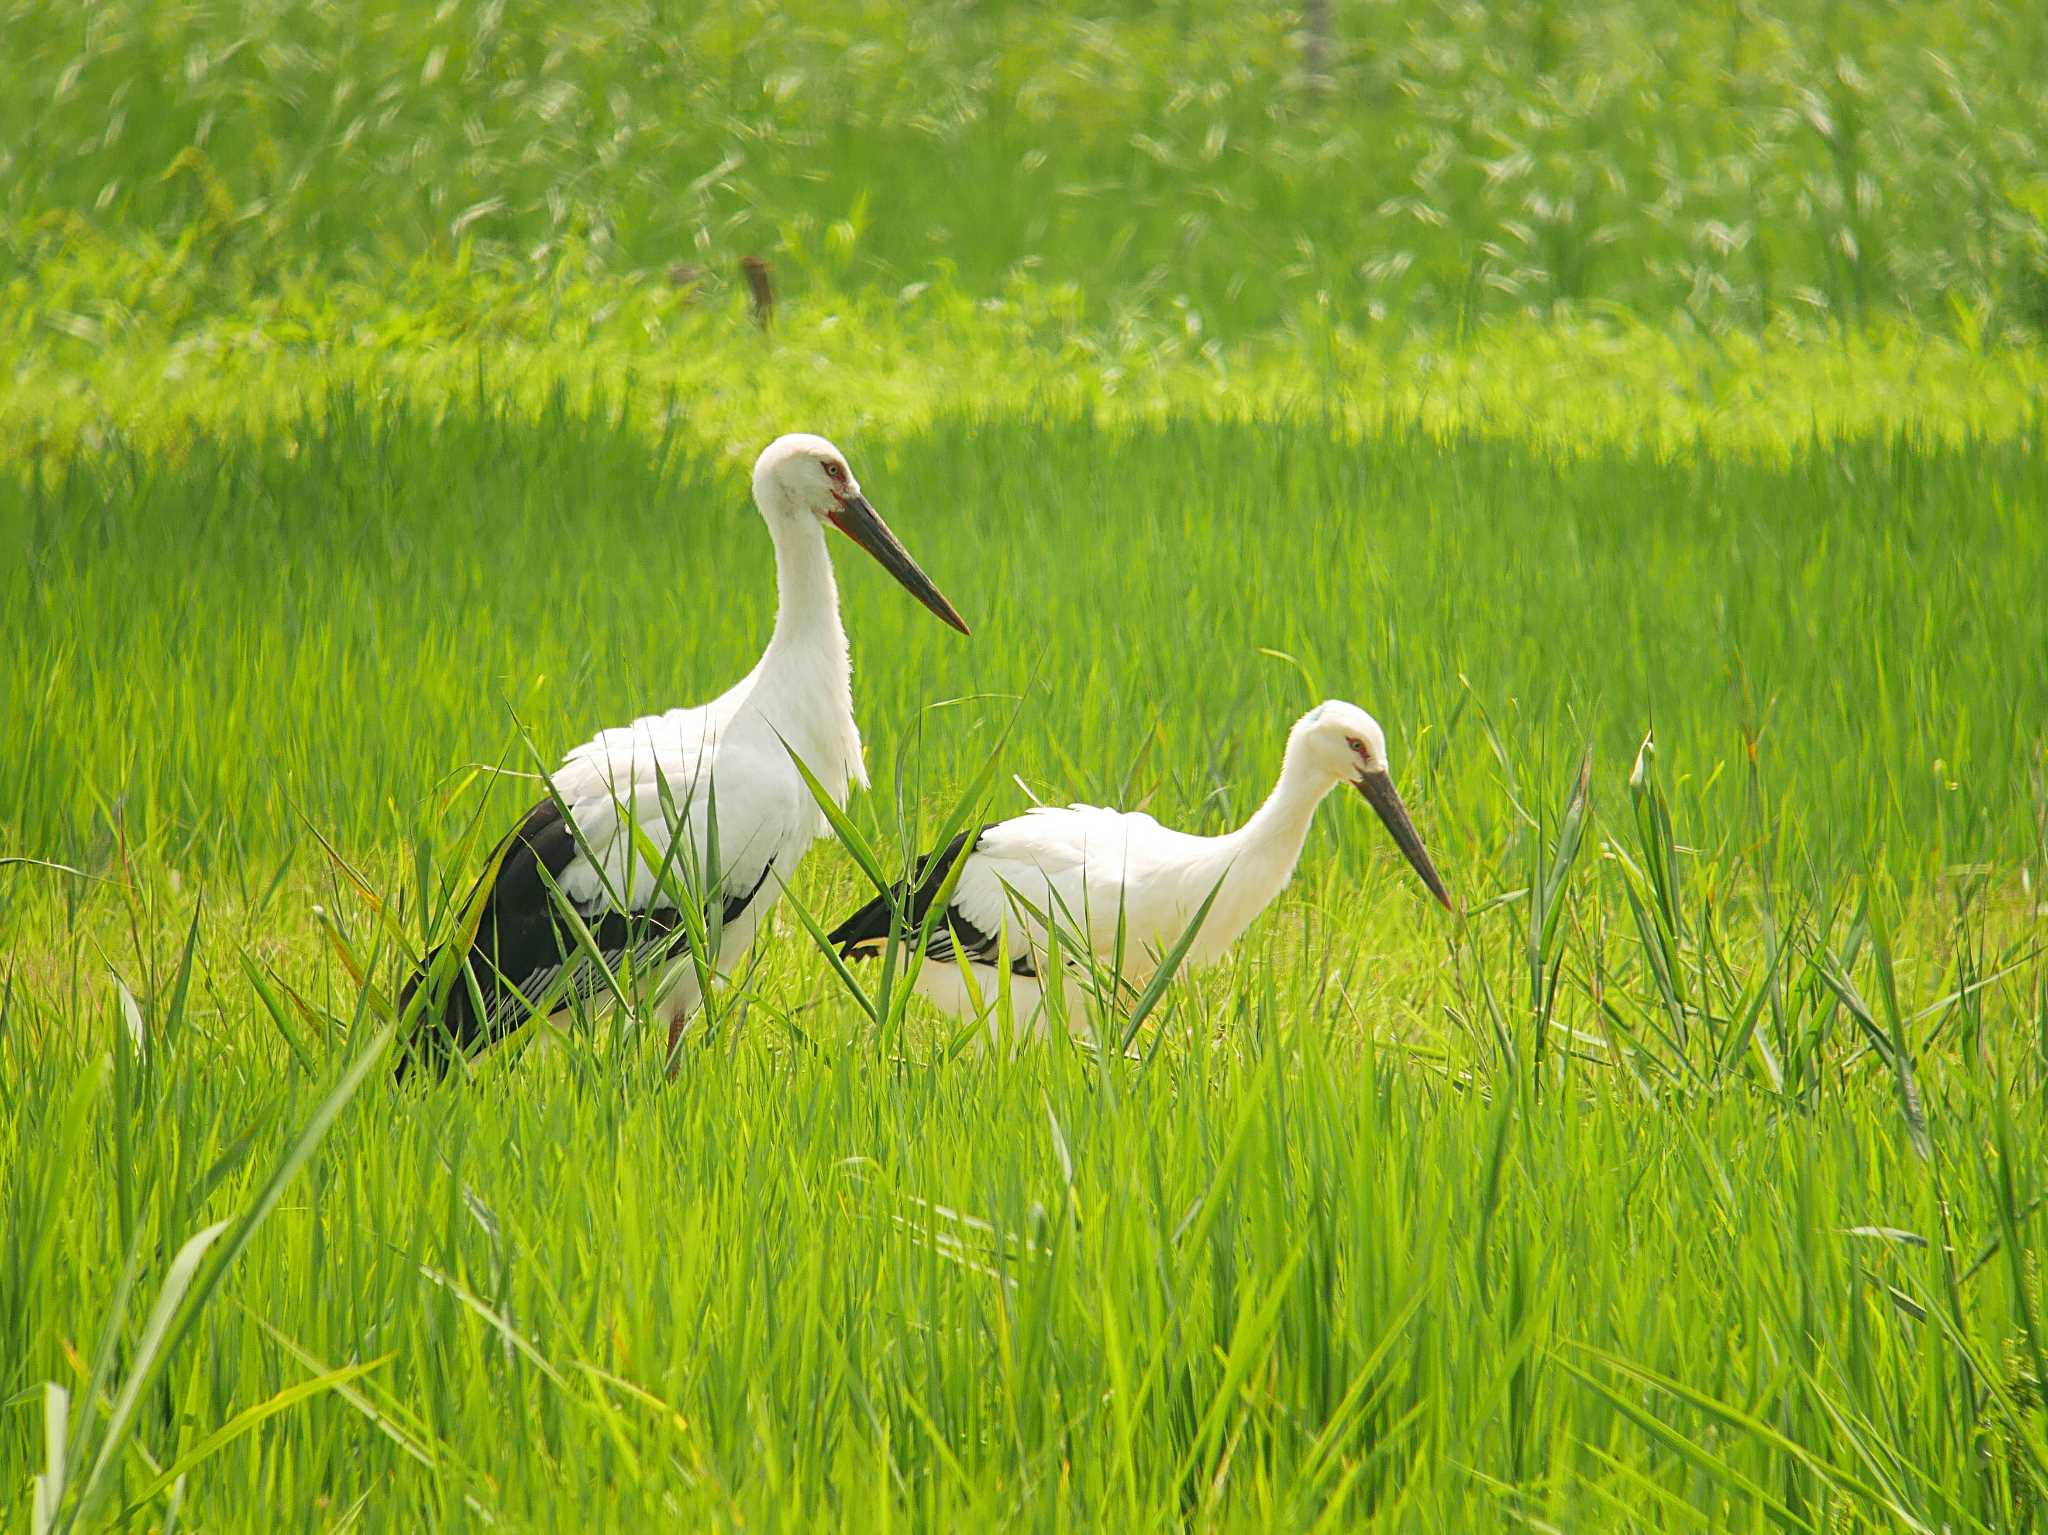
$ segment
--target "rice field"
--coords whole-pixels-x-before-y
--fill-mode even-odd
[[[2048,465],[2037,283],[2048,283],[2043,20],[2019,8],[1331,6],[1333,32],[1236,0],[1073,13],[1036,6],[588,7],[58,6],[1,2],[0,142],[0,1458],[4,1522],[33,1530],[1049,1529],[2019,1531],[2048,1528],[2048,1121]],[[1394,776],[1464,914],[1430,905],[1372,818],[1338,799],[1321,809],[1295,883],[1222,965],[1175,979],[1123,1055],[1052,1040],[1013,1055],[970,1050],[902,984],[853,995],[809,935],[872,893],[846,848],[822,843],[668,1079],[660,1042],[616,1014],[485,1057],[471,1080],[393,1086],[391,997],[539,770],[601,725],[713,694],[753,664],[775,612],[770,545],[745,492],[752,452],[784,428],[825,431],[975,633],[948,633],[846,545],[836,555],[872,788],[849,807],[862,849],[900,868],[968,788],[987,815],[1084,799],[1218,832],[1264,796],[1290,721],[1323,697],[1353,698],[1386,725]],[[739,274],[742,255],[770,261],[777,301],[764,329]]]

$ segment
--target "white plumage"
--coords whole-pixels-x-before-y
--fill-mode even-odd
[[[946,912],[936,921],[916,985],[939,1007],[963,1017],[994,1006],[1005,991],[1015,1023],[1027,1031],[1041,1022],[1053,948],[1080,961],[1062,965],[1068,1023],[1084,1023],[1092,968],[1078,958],[1084,947],[1100,972],[1113,969],[1121,943],[1120,981],[1142,987],[1215,893],[1213,902],[1185,956],[1199,966],[1223,955],[1290,881],[1316,808],[1331,789],[1348,781],[1371,803],[1420,877],[1447,909],[1451,904],[1387,773],[1384,735],[1376,722],[1353,704],[1331,701],[1309,712],[1292,728],[1278,782],[1258,811],[1238,830],[1213,838],[1174,831],[1147,814],[1084,805],[1037,809],[961,837],[923,860],[915,878],[849,917],[831,936],[849,958],[878,952],[888,940],[894,906],[901,929],[914,934],[942,889],[955,859],[965,857]]]
[[[459,964],[436,953],[406,989],[432,991],[416,1051],[445,1069],[451,1048],[481,1049],[539,1011],[558,1010],[573,992],[596,997],[605,982],[559,909],[570,907],[613,969],[630,955],[639,969],[658,967],[652,992],[654,1016],[669,1025],[671,1045],[702,999],[676,897],[679,888],[701,901],[718,939],[714,970],[741,954],[813,841],[827,833],[828,823],[790,758],[796,753],[838,804],[867,780],[851,700],[849,655],[823,530],[829,522],[861,544],[934,613],[964,633],[967,628],[867,502],[839,450],[820,437],[798,434],[778,438],[759,457],[753,475],[754,498],[774,540],[779,607],[774,633],[760,661],[746,677],[708,704],[647,716],[601,733],[572,751],[551,779],[553,790],[505,841],[482,878],[480,923]]]

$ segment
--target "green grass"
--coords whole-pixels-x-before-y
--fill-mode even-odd
[[[621,408],[647,432],[719,448],[744,462],[789,421],[831,422],[837,435],[892,438],[961,414],[1153,422],[1195,416],[1239,422],[1303,416],[1351,435],[1422,429],[1538,442],[1563,455],[1617,445],[1663,456],[1703,449],[1779,461],[1815,440],[1906,431],[1952,441],[2034,435],[2048,415],[2048,348],[1967,345],[1891,322],[1839,335],[1787,320],[1760,334],[1686,335],[1612,315],[1577,322],[1501,319],[1460,340],[1333,321],[1220,349],[1165,323],[1101,332],[1068,297],[1019,283],[994,300],[940,284],[913,296],[815,294],[784,305],[771,335],[756,331],[739,300],[695,305],[646,276],[526,283],[427,260],[373,281],[308,282],[201,317],[184,317],[172,296],[193,277],[184,260],[96,246],[47,262],[0,315],[0,341],[13,365],[0,379],[0,449],[27,468],[124,446],[178,455],[196,430],[226,435],[287,424],[337,391],[472,410],[480,388],[497,407],[528,417],[556,401]],[[104,288],[121,293],[119,324],[100,325]]]
[[[2048,1159],[2048,659],[2041,17],[2023,7],[1337,7],[1327,89],[1306,82],[1289,12],[1233,2],[1070,15],[1039,7],[607,7],[46,6],[1,8],[0,133],[0,1177],[0,1516],[32,1529],[1100,1528],[2038,1531],[2048,1527],[2048,1304],[2039,1263]],[[1082,797],[1218,830],[1265,792],[1289,721],[1322,696],[1352,697],[1387,724],[1396,778],[1468,917],[1447,922],[1355,805],[1324,808],[1294,886],[1218,969],[1177,980],[1123,1059],[1052,1044],[1009,1059],[959,1054],[922,1005],[857,1006],[786,904],[670,1082],[655,1043],[607,1023],[489,1060],[470,1084],[392,1088],[382,1000],[529,785],[501,779],[630,714],[706,697],[752,663],[773,615],[768,542],[744,495],[750,453],[795,426],[825,430],[976,632],[963,642],[844,546],[839,561],[874,790],[850,807],[857,835],[900,860],[996,753],[989,812]],[[821,845],[793,894],[822,917],[866,896],[852,858]],[[744,253],[771,257],[783,300],[763,335],[732,279]]]
[[[2047,473],[2036,441],[1950,446],[1899,437],[1808,448],[1783,465],[1712,456],[1669,463],[1609,450],[1564,460],[1536,448],[1391,430],[1354,443],[1306,421],[1103,427],[1028,418],[942,421],[892,442],[844,441],[865,480],[978,630],[966,645],[929,622],[848,549],[842,563],[863,715],[881,731],[881,767],[921,709],[951,697],[986,699],[929,719],[923,768],[936,781],[966,776],[1013,697],[1026,699],[1014,755],[1039,797],[1157,794],[1163,809],[1210,824],[1249,811],[1293,716],[1324,695],[1358,698],[1393,727],[1405,775],[1438,804],[1454,861],[1493,856],[1511,831],[1489,719],[1516,769],[1562,777],[1587,739],[1616,783],[1652,724],[1687,816],[1702,829],[1745,825],[1753,737],[1768,811],[1825,872],[1876,859],[1906,878],[1986,860],[2012,871],[2036,848],[2030,762],[2048,706],[2048,614],[2031,598],[2048,576]],[[18,846],[91,862],[115,800],[130,845],[198,869],[278,856],[302,815],[362,857],[406,839],[452,768],[505,753],[516,714],[552,755],[602,721],[697,697],[749,667],[773,619],[773,569],[740,464],[561,405],[530,419],[480,404],[433,413],[346,397],[272,435],[194,441],[177,461],[115,452],[0,492],[0,515],[26,557],[0,578],[0,639],[24,661],[0,678],[0,712],[23,727],[0,787],[0,820]]]
[[[347,1362],[375,1368],[254,1428],[192,1472],[185,1517],[233,1528],[251,1497],[377,1526],[684,1522],[1084,1522],[1432,1526],[1528,1518],[1660,1528],[1892,1524],[2023,1529],[2040,1511],[2042,1410],[2029,1348],[2048,986],[2039,946],[2044,546],[2038,445],[1844,441],[1774,465],[1708,455],[1685,463],[1388,432],[1358,444],[1303,422],[1123,427],[961,420],[853,452],[867,484],[978,628],[963,644],[856,561],[841,561],[877,784],[856,822],[898,847],[895,783],[929,825],[1017,712],[1001,766],[1041,799],[1114,798],[1207,829],[1244,813],[1268,781],[1287,720],[1326,692],[1378,710],[1427,836],[1475,918],[1454,933],[1424,903],[1366,817],[1327,807],[1296,889],[1227,966],[1175,990],[1134,1065],[1046,1049],[1016,1062],[944,1058],[942,1032],[872,1030],[785,913],[719,1028],[669,1085],[644,1039],[529,1055],[467,1088],[396,1094],[373,1075],[148,1393],[118,1483],[129,1497],[215,1425]],[[500,824],[527,792],[462,770],[520,756],[515,717],[550,756],[600,721],[699,693],[746,666],[771,613],[766,547],[732,463],[598,415],[372,407],[344,396],[280,433],[76,461],[59,482],[11,491],[2,523],[29,553],[7,588],[8,844],[76,866],[4,873],[12,978],[4,1033],[11,1248],[0,1268],[11,1487],[40,1461],[39,1382],[79,1378],[128,1253],[148,1286],[189,1231],[236,1211],[368,1029],[352,964],[390,985],[393,945],[315,833],[419,921],[412,848],[446,858],[475,813]],[[1559,884],[1549,876],[1580,746],[1593,745],[1591,828]],[[848,860],[822,848],[797,889],[820,912],[856,896]],[[734,587],[713,623],[687,570],[730,548]],[[109,968],[138,996],[145,1048],[134,1054]],[[1659,746],[1641,793],[1626,779],[1651,724]],[[2016,1271],[1997,1253],[2011,1219],[2028,1254]]]
[[[769,253],[796,286],[891,290],[949,275],[982,296],[1019,274],[1075,289],[1104,326],[1158,312],[1225,343],[1330,310],[1353,320],[1466,328],[1494,316],[1620,307],[1660,322],[1683,314],[1710,328],[1756,327],[1785,312],[1857,325],[1887,313],[2037,339],[2048,322],[2048,17],[2037,7],[1968,0],[1933,5],[1544,3],[1502,11],[1455,3],[1337,4],[1325,89],[1308,83],[1293,9],[1243,0],[1067,8],[1043,4],[603,5],[569,15],[529,0],[478,6],[124,2],[80,10],[60,0],[11,0],[0,15],[0,78],[23,82],[0,106],[0,282],[90,229],[185,251],[206,275],[190,302],[339,273],[380,280],[394,264],[434,250],[533,277],[565,261],[582,271],[699,269],[726,285],[741,254]]]

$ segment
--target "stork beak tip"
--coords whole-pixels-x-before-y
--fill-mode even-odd
[[[935,616],[964,635],[971,633],[966,623],[918,565],[866,498],[856,494],[842,499],[837,509],[827,514],[830,523],[858,544]]]

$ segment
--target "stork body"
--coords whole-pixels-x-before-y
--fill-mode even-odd
[[[828,522],[849,534],[940,617],[965,633],[965,626],[866,501],[839,451],[822,438],[794,434],[771,443],[754,468],[754,497],[774,540],[779,608],[771,642],[752,672],[716,699],[605,730],[572,751],[551,778],[551,791],[499,846],[487,870],[477,930],[459,964],[446,964],[438,950],[406,986],[403,1000],[434,979],[446,985],[424,1010],[414,1052],[444,1071],[454,1052],[482,1050],[538,1013],[558,1012],[609,992],[588,950],[595,947],[607,968],[651,976],[652,1015],[669,1027],[671,1048],[702,997],[678,897],[700,901],[717,951],[707,957],[717,973],[743,952],[811,844],[830,827],[791,758],[799,756],[837,803],[867,782],[852,704],[849,654],[823,529]],[[591,944],[580,943],[569,913],[590,933]]]
[[[1290,882],[1316,809],[1330,790],[1349,781],[1368,799],[1433,895],[1449,909],[1450,901],[1387,775],[1384,736],[1371,717],[1351,704],[1330,701],[1303,717],[1292,730],[1278,783],[1256,813],[1234,832],[1209,838],[1171,830],[1147,814],[1083,805],[1041,809],[965,834],[922,860],[913,880],[874,900],[829,935],[848,958],[877,954],[889,939],[893,905],[907,934],[919,931],[957,861],[964,859],[945,912],[933,924],[917,986],[932,1003],[958,1016],[972,1016],[1007,992],[1012,1018],[1027,1031],[1041,1024],[1055,950],[1076,960],[1084,947],[1099,969],[1142,987],[1215,895],[1184,960],[1197,966],[1219,959]],[[1068,960],[1057,973],[1070,1025],[1085,1020],[1089,966]]]

